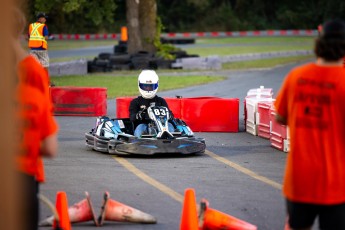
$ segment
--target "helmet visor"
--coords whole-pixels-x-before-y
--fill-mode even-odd
[[[141,89],[144,91],[153,91],[157,89],[158,87],[158,83],[153,83],[155,84],[149,83],[139,83],[140,90]]]

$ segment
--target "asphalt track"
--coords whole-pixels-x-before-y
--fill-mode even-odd
[[[106,221],[101,229],[153,229],[174,230],[179,229],[183,201],[185,189],[191,188],[195,190],[197,202],[204,198],[209,201],[210,207],[253,224],[262,230],[272,230],[283,229],[285,218],[285,206],[281,191],[281,187],[286,158],[286,154],[271,147],[268,140],[254,136],[243,131],[243,100],[248,90],[263,85],[277,93],[284,77],[288,71],[297,64],[293,64],[270,69],[243,71],[210,73],[210,75],[219,74],[228,77],[222,82],[157,93],[164,97],[173,97],[177,95],[185,97],[212,96],[240,99],[240,133],[197,133],[195,135],[206,138],[207,150],[204,154],[186,157],[177,156],[157,157],[119,157],[98,153],[86,148],[84,142],[84,133],[90,130],[95,121],[95,117],[56,117],[60,127],[59,136],[59,151],[57,159],[45,160],[47,183],[41,186],[41,192],[55,203],[56,191],[63,191],[67,193],[69,205],[83,200],[85,190],[90,193],[95,212],[98,217],[102,205],[104,192],[109,190],[110,198],[155,216],[158,220],[157,224],[147,224],[125,223]],[[74,230],[96,228],[92,221],[72,225]],[[108,116],[115,117],[115,100],[108,100]],[[43,219],[51,214],[50,210],[42,204],[39,218]],[[214,110],[215,119],[220,111]],[[39,229],[52,229],[46,226]]]

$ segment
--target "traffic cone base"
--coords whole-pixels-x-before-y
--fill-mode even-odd
[[[100,215],[98,219],[98,222],[99,226],[102,226],[105,220],[113,221],[126,222],[142,223],[149,224],[153,224],[157,223],[157,222],[156,218],[149,214],[143,212],[139,210],[126,205],[114,200],[110,199],[110,196],[108,192],[105,192],[104,197],[104,202],[102,206]]]
[[[92,220],[96,226],[98,226],[98,222],[93,208],[89,193],[87,192],[85,192],[86,198],[70,207],[68,211],[71,223],[75,223],[82,222],[90,221]]]
[[[185,192],[184,200],[183,204],[182,213],[181,217],[180,230],[197,230],[199,229],[198,224],[197,204],[196,203],[195,191],[192,189],[186,189]]]
[[[199,223],[200,229],[205,230],[219,229],[228,230],[257,230],[257,227],[251,224],[239,219],[219,211],[214,209],[209,208],[207,204],[203,202],[202,201],[200,207]]]
[[[89,193],[85,191],[86,198],[68,208],[68,215],[70,223],[76,223],[90,221],[92,220],[96,226],[99,226],[94,210],[92,204]],[[50,216],[44,220],[39,223],[39,226],[50,226],[54,225],[54,216]]]

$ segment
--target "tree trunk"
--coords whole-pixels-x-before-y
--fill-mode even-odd
[[[157,11],[157,7],[156,0],[141,0],[139,6],[139,14],[140,30],[142,46],[143,50],[147,51],[151,53],[155,53],[156,49],[153,43],[157,28],[156,27]]]
[[[128,46],[127,50],[129,54],[132,54],[142,50],[142,41],[140,37],[139,20],[139,0],[126,0],[126,15],[127,21],[128,37],[127,46]]]

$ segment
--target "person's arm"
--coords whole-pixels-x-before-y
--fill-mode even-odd
[[[288,97],[289,87],[289,74],[284,80],[284,81],[279,91],[274,104],[275,108],[276,115],[275,116],[275,120],[279,123],[285,125],[287,125],[288,111],[288,101],[289,95]]]
[[[284,117],[278,114],[275,115],[275,120],[279,123],[283,125],[287,125],[287,119]]]
[[[135,122],[133,121],[137,121],[137,120],[136,116],[138,112],[139,112],[137,103],[137,99],[133,99],[130,103],[129,109],[130,121]]]
[[[47,41],[49,37],[49,33],[48,28],[45,24],[44,26],[43,31],[43,36],[44,36],[46,41]]]
[[[55,133],[47,137],[43,140],[42,139],[40,151],[42,156],[49,157],[54,157],[57,155],[58,145],[57,134]]]
[[[47,98],[41,102],[46,104],[45,108],[41,121],[41,138],[40,151],[40,155],[46,157],[54,157],[57,155],[58,145],[57,133],[58,131],[58,126],[56,121],[52,114],[50,100]]]

